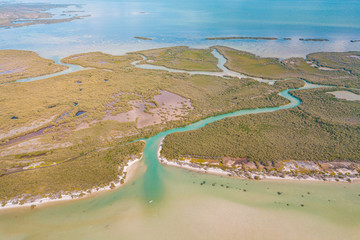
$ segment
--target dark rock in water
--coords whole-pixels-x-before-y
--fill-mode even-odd
[[[10,118],[12,119],[18,119],[18,117],[14,116],[12,117]]]
[[[277,192],[278,195],[281,195],[283,193],[281,192]]]
[[[290,38],[283,38],[283,40],[288,40],[286,41],[291,40],[293,39]]]

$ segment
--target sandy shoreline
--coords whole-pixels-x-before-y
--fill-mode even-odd
[[[277,176],[272,176],[262,172],[247,172],[250,176],[243,175],[239,175],[234,172],[230,170],[224,170],[219,168],[213,167],[206,167],[193,163],[184,161],[180,163],[178,162],[170,161],[164,157],[161,156],[162,145],[165,137],[160,140],[160,142],[157,153],[157,157],[159,162],[164,165],[182,168],[192,171],[208,174],[218,175],[232,177],[242,179],[246,179],[268,181],[296,181],[319,182],[327,182],[346,183],[350,183],[344,178],[343,180],[335,181],[339,178],[332,177],[326,179],[326,181],[320,179],[305,175],[301,178],[288,176],[281,177]],[[351,178],[350,176],[351,181],[356,183],[360,182],[360,177]],[[255,175],[259,177],[258,179],[255,179]],[[286,174],[286,172],[283,173]]]
[[[73,192],[69,194],[62,194],[60,198],[49,198],[51,197],[40,198],[36,200],[31,202],[27,202],[21,205],[20,203],[14,204],[9,202],[4,206],[0,207],[0,211],[18,209],[27,208],[31,208],[34,204],[37,207],[41,207],[52,204],[56,204],[60,202],[71,201],[79,200],[96,196],[100,194],[103,194],[109,191],[115,190],[119,188],[129,182],[129,180],[133,177],[138,164],[142,158],[142,154],[141,157],[128,161],[126,166],[124,166],[122,175],[119,176],[119,180],[111,182],[105,187],[100,188],[96,187],[85,191]],[[124,180],[123,184],[120,180]]]

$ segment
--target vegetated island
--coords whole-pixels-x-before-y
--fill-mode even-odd
[[[144,142],[129,143],[134,140],[151,136],[167,129],[183,126],[207,117],[238,110],[279,106],[289,104],[288,100],[279,95],[280,91],[304,86],[302,79],[316,81],[312,74],[326,74],[319,82],[326,83],[330,72],[339,74],[330,80],[339,87],[333,91],[351,91],[359,96],[358,91],[343,88],[344,84],[356,86],[355,77],[359,68],[359,52],[333,53],[317,53],[309,59],[290,59],[282,61],[270,58],[261,58],[249,53],[219,46],[215,48],[227,58],[230,68],[262,75],[270,74],[276,79],[281,79],[289,73],[294,74],[292,79],[278,80],[273,86],[253,79],[170,72],[136,67],[135,62],[147,61],[177,69],[205,69],[219,71],[216,58],[211,53],[212,49],[194,49],[182,46],[135,52],[120,56],[94,52],[73,55],[63,59],[62,62],[81,65],[90,69],[32,82],[1,84],[0,89],[1,102],[0,115],[0,200],[3,206],[10,204],[27,204],[40,199],[83,196],[97,189],[114,188],[124,178],[126,164],[141,157]],[[170,135],[164,141],[162,156],[171,159],[191,158],[196,163],[209,161],[195,160],[203,157],[227,164],[232,169],[238,169],[231,161],[243,162],[246,158],[246,164],[260,164],[265,167],[269,161],[274,167],[288,160],[300,167],[303,162],[316,165],[329,155],[331,161],[320,164],[330,164],[328,169],[336,169],[334,179],[341,179],[338,171],[343,171],[343,180],[356,176],[358,149],[353,147],[358,145],[359,102],[335,98],[330,92],[334,89],[327,88],[325,93],[318,90],[301,90],[292,93],[304,102],[298,109],[286,110],[254,116],[247,116],[220,121],[196,131],[184,133],[192,136]],[[5,69],[0,68],[0,72],[21,69],[20,72],[7,74],[23,73],[26,63],[19,61],[18,65],[14,64]],[[339,71],[322,71],[311,65],[315,63],[324,67],[347,69]],[[212,133],[200,144],[194,140],[199,139],[202,131]],[[239,142],[255,143],[239,152]],[[185,148],[179,152],[171,144],[183,139],[179,144]],[[303,151],[294,151],[297,137]],[[11,63],[12,53],[2,49],[4,56],[8,55]],[[221,149],[222,155],[207,152]],[[189,149],[200,149],[197,154],[190,153]],[[34,69],[38,63],[40,70],[44,65],[34,61]],[[276,174],[285,175],[280,168]],[[312,171],[300,173],[311,175]],[[341,165],[334,164],[341,161]]]
[[[65,18],[61,18],[53,19],[54,15],[47,11],[56,8],[67,8],[73,6],[81,7],[81,5],[67,4],[54,4],[32,3],[8,3],[0,3],[0,28],[3,27],[7,28],[14,27],[20,27],[38,24],[51,24],[72,21],[78,19],[80,19],[91,16],[87,15],[80,16],[74,15],[70,17]],[[67,13],[71,13],[70,11]]]
[[[144,40],[154,40],[151,38],[145,37],[136,36],[133,38],[137,39]]]
[[[266,58],[257,56],[251,53],[221,46],[214,46],[228,61],[224,65],[231,70],[245,74],[249,76],[259,77],[269,79],[275,79],[284,80],[293,78],[304,79],[311,83],[327,85],[332,85],[346,87],[360,88],[360,84],[359,80],[360,74],[360,69],[358,64],[360,63],[360,52],[353,51],[347,52],[324,52],[308,54],[305,58],[290,58],[282,60],[275,58]]]
[[[157,49],[153,49],[137,52],[146,57],[146,60],[141,63],[167,67],[173,69],[185,70],[190,71],[199,71],[218,72],[222,72],[217,66],[218,60],[211,54],[212,49],[198,49],[190,48],[186,46],[176,46],[178,47],[163,48]]]
[[[318,38],[320,39],[314,38],[299,38],[300,41],[330,41],[327,39],[322,39]]]
[[[242,36],[236,37],[237,36],[233,37],[210,37],[205,39],[208,40],[278,40],[278,38],[272,37],[248,37]]]

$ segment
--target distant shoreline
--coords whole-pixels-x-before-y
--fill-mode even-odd
[[[278,38],[274,37],[247,37],[242,36],[238,37],[211,37],[204,39],[207,40],[278,40]]]
[[[207,40],[268,40],[266,41],[282,40],[289,41],[293,39],[288,37],[283,38],[271,37],[256,37],[238,36],[232,36],[230,37],[209,37],[204,39]],[[320,38],[299,38],[299,41],[304,41],[323,42],[328,42],[329,40],[330,39]],[[355,42],[360,41],[360,40],[351,40],[351,42]]]

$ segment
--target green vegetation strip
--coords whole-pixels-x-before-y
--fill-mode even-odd
[[[225,65],[225,66],[231,70],[252,76],[273,79],[284,79],[295,78],[304,79],[310,82],[318,84],[360,88],[360,67],[360,52],[352,52],[334,53],[328,52],[318,53],[314,53],[307,55],[306,59],[302,58],[291,58],[280,61],[278,58],[263,58],[247,52],[241,51],[226,47],[216,46],[215,48],[228,60]]]
[[[143,150],[144,146],[144,142],[136,142],[125,145],[121,145],[107,150],[97,151],[79,158],[79,159],[50,167],[29,171],[17,173],[1,177],[0,186],[0,198],[3,202],[15,198],[21,198],[22,202],[26,199],[39,197],[52,196],[56,197],[61,193],[70,193],[73,191],[86,191],[93,188],[107,186],[113,181],[119,180],[119,176],[123,171],[118,169],[123,168],[129,159],[139,158]]]
[[[330,161],[342,160],[359,161],[360,151],[359,126],[352,126],[336,125],[310,115],[299,109],[293,109],[289,110],[283,110],[273,113],[268,113],[230,118],[214,123],[208,125],[198,130],[188,132],[171,134],[164,141],[162,153],[167,159],[180,159],[181,157],[202,156],[211,158],[214,157],[223,157],[246,158],[250,161],[260,162],[268,166],[268,161],[293,160]]]
[[[63,65],[55,64],[53,60],[45,59],[41,57],[37,54],[31,51],[15,50],[0,50],[0,83],[5,83],[15,81],[21,79],[40,76],[55,73],[67,69],[68,67]]]
[[[147,57],[146,63],[150,64],[163,66],[174,69],[178,69],[192,71],[208,71],[217,72],[221,70],[217,66],[218,61],[211,53],[211,49],[193,49],[188,47],[182,46],[177,47],[165,48],[149,50],[138,52]]]

